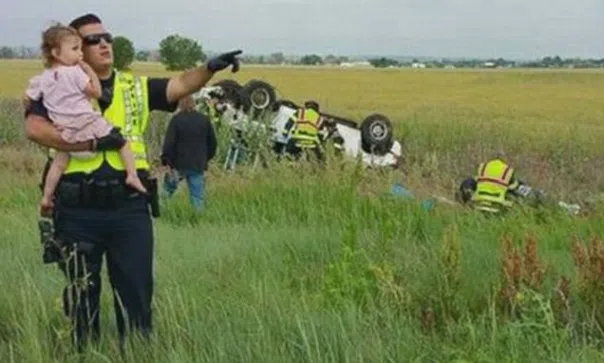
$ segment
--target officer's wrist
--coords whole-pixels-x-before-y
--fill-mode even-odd
[[[206,72],[210,74],[210,75],[214,75],[216,73],[215,69],[214,71],[212,66],[211,68],[210,65],[209,61],[205,63],[204,67]]]
[[[89,141],[89,151],[95,151],[97,146],[97,142],[96,138],[94,138]]]

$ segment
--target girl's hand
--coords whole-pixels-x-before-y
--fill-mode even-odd
[[[82,60],[81,59],[78,63],[83,70],[87,73],[94,72],[90,65],[84,61]]]

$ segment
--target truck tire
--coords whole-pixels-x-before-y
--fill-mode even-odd
[[[222,80],[217,82],[212,85],[214,86],[218,86],[222,88],[224,92],[224,96],[226,100],[230,102],[235,108],[240,108],[242,104],[241,94],[242,87],[237,81],[233,80],[225,79],[227,80]]]
[[[263,81],[257,80],[251,80],[241,89],[241,94],[245,112],[253,111],[254,113],[269,110],[276,101],[276,94],[274,88],[269,84]]]
[[[379,114],[371,114],[363,120],[360,127],[362,144],[362,148],[365,152],[377,155],[384,155],[389,152],[393,144],[393,130],[391,121],[383,115]]]

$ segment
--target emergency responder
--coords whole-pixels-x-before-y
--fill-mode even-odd
[[[322,124],[322,118],[320,114],[320,109],[319,104],[315,101],[306,101],[303,107],[299,109],[291,118],[286,125],[283,132],[283,136],[288,137],[288,142],[285,148],[285,152],[293,156],[297,160],[304,154],[308,161],[309,157],[309,152],[311,149],[319,163],[324,160],[320,137],[320,131]]]
[[[53,216],[56,238],[68,247],[71,255],[69,260],[58,261],[60,269],[67,275],[70,282],[63,295],[65,313],[71,318],[74,325],[73,338],[79,351],[87,340],[99,338],[99,328],[101,281],[100,272],[105,252],[109,277],[113,290],[118,330],[122,349],[127,326],[148,337],[152,330],[153,258],[154,240],[151,217],[148,206],[150,198],[126,187],[124,183],[124,168],[117,150],[125,143],[124,137],[131,142],[139,175],[149,191],[153,191],[153,179],[149,179],[149,168],[143,134],[149,123],[149,114],[152,110],[175,111],[178,100],[197,91],[209,81],[215,73],[231,66],[233,72],[239,71],[239,51],[228,52],[211,59],[203,65],[168,78],[149,78],[115,70],[113,66],[112,37],[98,17],[93,14],[86,14],[73,20],[69,25],[77,30],[83,41],[84,59],[100,77],[103,94],[98,103],[101,112],[113,124],[121,129],[121,133],[101,140],[69,144],[63,141],[58,130],[50,123],[43,103],[32,101],[25,115],[25,128],[28,139],[52,149],[67,151],[96,151],[95,157],[84,160],[71,158],[56,190]],[[81,287],[82,279],[86,279],[85,286]]]
[[[226,108],[226,106],[223,95],[213,92],[209,94],[210,97],[202,109],[207,115],[210,119],[213,124],[219,129],[222,125],[221,119],[222,115]]]
[[[512,207],[513,203],[508,198],[510,194],[515,195],[520,184],[515,177],[515,171],[507,162],[506,154],[500,150],[493,159],[478,165],[477,174],[474,178],[469,178],[463,181],[458,192],[458,200],[464,203],[468,203],[475,209],[488,214],[499,214]]]

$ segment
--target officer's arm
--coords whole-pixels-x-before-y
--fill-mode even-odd
[[[321,114],[317,123],[317,129],[320,130],[321,130],[326,123],[325,119]]]
[[[508,189],[511,190],[515,190],[521,185],[516,177],[515,171],[514,171],[510,179],[510,183]]]
[[[25,112],[24,121],[24,128],[26,137],[31,141],[35,142],[40,145],[60,151],[68,152],[81,151],[91,151],[118,150],[127,142],[119,132],[113,132],[100,138],[87,141],[72,143],[67,142],[63,139],[59,130],[50,122],[47,111],[42,100],[30,100],[29,105]]]
[[[188,95],[192,94],[202,88],[213,77],[213,73],[209,71],[205,65],[193,69],[185,71],[182,73],[171,78],[170,79],[167,86],[166,93],[167,101],[171,103],[175,102]]]
[[[233,73],[239,71],[239,60],[237,56],[242,53],[241,49],[221,54],[211,59],[205,64],[172,77],[169,81],[166,92],[166,96],[169,103],[174,102],[201,89],[213,76],[217,72],[231,66]]]
[[[520,185],[520,182],[516,179],[515,172],[514,172],[510,180],[510,183],[507,188],[509,193],[513,195],[519,196],[518,189]]]
[[[26,136],[29,140],[37,143],[40,145],[62,151],[70,152],[71,151],[86,151],[91,150],[91,142],[85,142],[69,143],[63,140],[58,129],[53,126],[45,117],[31,113],[25,117],[25,132]]]

